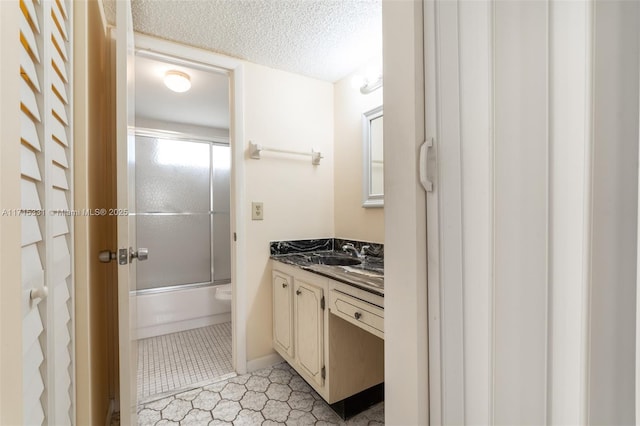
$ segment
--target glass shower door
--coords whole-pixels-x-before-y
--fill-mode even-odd
[[[222,186],[226,176],[212,163],[212,151],[218,147],[209,143],[164,139],[145,136],[136,136],[136,172],[137,234],[138,242],[149,248],[150,255],[148,261],[139,265],[137,273],[139,291],[147,291],[213,283],[218,269],[225,272],[225,253],[230,251],[229,242],[228,207],[226,217],[216,213],[216,208],[221,210],[225,204]],[[227,167],[226,207],[228,204],[228,171]]]

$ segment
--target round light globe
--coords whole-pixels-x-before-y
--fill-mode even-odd
[[[167,87],[171,90],[178,93],[186,92],[191,88],[191,84],[189,75],[185,73],[178,71],[172,70],[165,73],[164,82]]]

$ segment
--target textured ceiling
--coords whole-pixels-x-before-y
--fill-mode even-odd
[[[382,58],[381,0],[132,0],[134,31],[205,49],[275,68],[332,82],[339,80],[373,58]],[[106,16],[113,24],[115,6],[113,0],[104,0]]]

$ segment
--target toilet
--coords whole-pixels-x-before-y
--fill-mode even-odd
[[[230,282],[229,284],[219,285],[215,287],[215,293],[214,298],[230,306],[232,298],[232,285]]]

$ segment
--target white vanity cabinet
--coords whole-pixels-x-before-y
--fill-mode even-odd
[[[285,263],[273,260],[272,264],[273,314],[273,347],[328,403],[332,404],[378,384],[384,382],[384,345],[381,322],[383,317],[382,297],[355,289],[352,296],[347,295],[350,286]],[[344,302],[355,304],[359,312],[368,307],[362,323],[355,319],[354,314]],[[329,307],[332,296],[333,308]],[[371,305],[379,301],[379,306]]]

